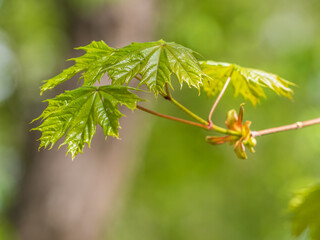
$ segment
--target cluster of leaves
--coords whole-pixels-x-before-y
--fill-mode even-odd
[[[52,99],[47,100],[48,106],[37,120],[41,118],[42,124],[34,129],[41,131],[40,147],[51,147],[61,138],[65,135],[65,140],[61,145],[68,145],[68,150],[74,159],[76,154],[82,152],[86,142],[89,146],[98,124],[103,128],[104,134],[118,137],[119,119],[122,115],[118,109],[118,105],[124,105],[133,110],[138,102],[144,100],[131,92],[144,84],[156,95],[163,94],[166,84],[172,87],[171,78],[173,73],[181,86],[185,83],[190,87],[198,89],[202,88],[210,97],[220,91],[228,75],[231,79],[236,95],[240,94],[251,101],[254,105],[258,102],[260,97],[265,97],[262,87],[270,88],[278,94],[290,97],[292,92],[289,87],[290,83],[275,75],[258,70],[243,68],[237,65],[210,61],[199,62],[195,57],[194,51],[176,43],[160,40],[155,42],[133,43],[120,49],[115,49],[108,46],[102,41],[92,43],[86,46],[77,48],[86,52],[83,56],[71,59],[75,61],[74,65],[65,70],[57,76],[45,81],[41,89],[41,93],[53,88],[81,73],[80,79],[83,79],[83,84],[77,89],[65,92]],[[242,114],[238,116],[231,110],[227,122],[228,128],[239,132],[242,137],[228,141],[235,144],[235,149],[239,157],[245,158],[244,144],[253,150],[254,141],[250,137],[249,123],[242,124]],[[102,76],[107,73],[112,84],[100,87],[93,86],[96,82],[100,82]],[[140,81],[137,88],[128,87],[128,85],[134,77]]]
[[[79,58],[74,58],[75,64],[55,77],[45,81],[41,89],[41,94],[47,90],[51,89],[80,73],[83,80],[83,86],[71,91],[67,91],[48,101],[49,105],[37,120],[42,119],[42,124],[34,129],[42,132],[40,148],[54,145],[60,138],[66,135],[65,140],[61,145],[67,144],[73,159],[77,153],[82,152],[85,142],[90,146],[90,142],[95,132],[96,125],[99,124],[104,129],[104,134],[118,137],[119,119],[122,115],[117,108],[120,103],[134,110],[137,102],[142,100],[130,91],[135,89],[123,85],[128,85],[133,78],[140,78],[139,86],[145,84],[153,92],[157,94],[163,90],[165,84],[171,85],[171,73],[175,74],[181,86],[184,82],[188,85],[199,89],[204,78],[208,78],[203,72],[192,50],[175,43],[168,43],[161,40],[156,42],[140,43],[135,43],[119,49],[114,49],[108,46],[102,41],[92,43],[84,47],[77,48],[87,52]],[[92,86],[107,72],[112,82],[111,85],[97,88]]]
[[[290,211],[292,214],[292,233],[296,236],[298,236],[308,229],[309,229],[309,233],[312,240],[316,240],[320,239],[320,185],[317,185],[310,188],[302,190],[296,193],[296,194],[290,203]]]
[[[129,84],[132,79],[141,74],[141,80],[139,85],[146,84],[148,88],[156,94],[164,88],[165,83],[171,84],[171,74],[174,73],[181,85],[185,82],[190,86],[198,88],[202,85],[203,78],[208,78],[201,69],[197,60],[194,56],[192,50],[175,43],[168,43],[162,40],[156,42],[138,43],[133,43],[125,47],[117,49],[110,48],[102,41],[98,42],[94,42],[84,47],[77,48],[88,52],[81,57],[70,59],[75,61],[75,65],[65,70],[57,76],[51,79],[45,81],[41,89],[41,93],[52,88],[76,75],[77,73],[82,72],[82,77],[84,80],[83,86],[89,86],[100,80],[103,74],[107,72],[114,85]]]

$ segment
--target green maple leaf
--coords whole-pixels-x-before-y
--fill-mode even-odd
[[[118,109],[119,104],[125,105],[131,109],[135,109],[137,101],[143,100],[134,94],[128,91],[129,87],[121,86],[108,85],[103,87],[84,86],[74,90],[65,92],[52,99],[46,100],[49,103],[48,106],[36,120],[40,119],[43,121],[41,125],[31,130],[37,130],[42,131],[40,147],[46,148],[51,144],[50,149],[61,138],[65,135],[65,140],[60,146],[68,144],[68,153],[70,152],[73,159],[77,153],[81,153],[86,142],[90,148],[91,140],[95,133],[96,125],[99,124],[103,129],[105,136],[108,135],[118,137],[119,132],[119,119],[122,115]]]
[[[292,233],[296,236],[301,235],[308,227],[310,231],[310,236],[312,240],[320,240],[320,186],[318,185],[301,191],[295,195],[295,197],[291,200],[290,205],[290,210],[292,214]]]
[[[266,98],[265,94],[262,87],[268,88],[275,92],[276,94],[286,96],[284,97],[292,98],[292,94],[293,92],[290,88],[290,86],[294,86],[294,84],[282,78],[277,75],[265,72],[257,69],[245,68],[234,64],[210,61],[204,61],[200,63],[201,67],[206,74],[212,78],[205,81],[203,81],[203,88],[209,97],[214,95],[221,91],[226,80],[231,73],[231,82],[234,88],[235,92],[235,96],[242,95],[246,99],[250,100],[253,105],[259,103],[261,97]]]
[[[109,47],[102,41],[96,42],[94,41],[87,46],[76,48],[87,52],[81,57],[76,58],[68,59],[76,61],[74,65],[66,69],[58,75],[48,80],[43,81],[44,83],[41,89],[41,95],[45,91],[51,89],[73,77],[78,73],[82,72],[82,76],[84,79],[84,86],[93,85],[97,80],[99,81],[103,74],[106,72],[105,67],[111,54],[114,52],[114,49]]]
[[[108,73],[114,84],[128,84],[136,75],[140,74],[142,78],[139,85],[146,84],[148,88],[157,94],[160,90],[161,91],[166,83],[171,85],[171,81],[170,77],[173,72],[176,76],[181,86],[185,81],[189,87],[192,86],[199,89],[203,79],[207,77],[200,68],[200,66],[191,49],[186,48],[181,45],[171,42],[167,42],[160,40],[155,42],[139,43],[133,43],[125,47],[116,50],[109,59],[110,64],[107,68]]]

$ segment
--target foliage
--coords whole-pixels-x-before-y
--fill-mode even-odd
[[[46,148],[51,144],[50,148],[61,138],[66,135],[62,145],[68,144],[68,150],[73,158],[82,151],[85,143],[89,145],[94,134],[97,123],[104,129],[104,134],[118,137],[119,119],[121,115],[118,109],[118,104],[123,104],[132,109],[136,109],[136,102],[143,100],[127,90],[135,90],[144,83],[156,96],[159,94],[173,103],[200,123],[195,123],[163,115],[161,116],[169,119],[186,123],[229,135],[224,137],[207,137],[207,141],[213,144],[228,142],[235,145],[234,149],[239,158],[247,158],[244,147],[247,146],[252,152],[256,142],[251,135],[249,120],[242,124],[243,112],[242,105],[238,117],[234,110],[229,111],[226,123],[228,129],[224,129],[215,125],[211,122],[211,117],[214,107],[210,113],[208,122],[190,111],[172,98],[168,86],[172,86],[170,76],[174,73],[181,87],[184,81],[188,86],[199,89],[201,85],[207,94],[212,95],[220,91],[226,78],[231,78],[235,91],[235,95],[240,94],[255,104],[259,101],[259,97],[265,97],[262,86],[269,88],[278,94],[291,98],[292,91],[289,87],[291,83],[275,75],[254,69],[242,68],[235,64],[218,63],[211,61],[198,62],[194,55],[194,51],[176,43],[160,40],[155,42],[133,43],[120,49],[114,49],[108,46],[102,41],[92,43],[84,47],[77,48],[87,52],[79,58],[73,58],[75,64],[53,78],[45,81],[40,93],[50,89],[82,72],[83,86],[71,91],[67,91],[48,101],[49,105],[36,120],[41,119],[43,124],[33,129],[42,132],[40,147]],[[112,81],[111,85],[96,87],[91,86],[100,79],[107,72]],[[126,86],[135,78],[140,81],[136,89]],[[141,109],[159,116],[158,114],[140,107]]]
[[[262,88],[265,87],[273,90],[276,94],[291,98],[292,93],[293,91],[288,87],[295,85],[274,74],[268,73],[257,69],[245,68],[238,65],[228,63],[209,61],[202,61],[201,66],[203,70],[207,75],[211,77],[208,81],[205,81],[203,87],[208,96],[213,96],[220,92],[223,86],[223,82],[230,76],[235,92],[235,97],[240,94],[246,99],[250,100],[253,105],[259,103],[261,97],[265,98],[266,96]]]
[[[168,43],[162,40],[156,42],[138,43],[133,43],[125,47],[116,50],[106,45],[103,41],[97,42],[94,41],[90,44],[84,47],[75,48],[84,50],[88,53],[78,58],[73,58],[69,60],[75,60],[75,64],[54,78],[44,81],[44,85],[42,86],[41,93],[56,86],[61,83],[71,78],[80,72],[83,72],[82,76],[84,79],[84,85],[93,85],[96,81],[100,81],[103,74],[107,71],[109,76],[112,80],[113,84],[130,84],[128,83],[140,73],[142,77],[139,85],[146,84],[149,89],[157,93],[163,89],[165,83],[171,84],[171,74],[174,73],[182,86],[184,81],[190,86],[199,88],[202,83],[202,79],[207,77],[202,71],[198,62],[193,55],[193,51],[178,44],[174,43]]]
[[[118,137],[119,119],[122,115],[118,109],[118,105],[122,104],[131,109],[135,109],[137,101],[143,100],[132,93],[128,91],[128,87],[113,85],[99,87],[89,86],[84,86],[74,90],[65,92],[52,99],[47,100],[48,106],[38,118],[44,120],[41,125],[33,130],[38,130],[42,132],[40,147],[48,147],[51,143],[51,148],[60,138],[66,134],[65,140],[60,146],[67,144],[68,150],[74,159],[77,153],[82,152],[85,142],[89,145],[96,130],[96,125],[99,124],[103,129],[105,135]]]
[[[302,190],[296,194],[290,203],[290,210],[292,214],[292,231],[295,236],[298,236],[308,229],[310,230],[310,236],[312,240],[316,240],[320,239],[320,186],[317,185],[310,188]]]
[[[197,60],[193,55],[194,51],[175,43],[168,43],[162,40],[156,42],[138,43],[132,43],[131,45],[118,49],[110,58],[110,65],[106,66],[109,76],[113,81],[114,84],[128,84],[135,76],[139,74],[142,76],[139,85],[146,84],[150,90],[156,93],[162,90],[165,84],[167,83],[171,86],[171,73],[175,74],[181,86],[185,81],[190,86],[198,88],[202,85],[202,79],[207,77],[202,71]]]

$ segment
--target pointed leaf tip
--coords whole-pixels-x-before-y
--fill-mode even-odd
[[[48,80],[43,81],[40,94],[41,95],[46,91],[54,88],[58,85],[72,78],[77,74],[82,72],[82,76],[80,77],[84,79],[83,86],[88,86],[92,85],[97,81],[99,81],[106,71],[106,65],[108,64],[108,60],[110,56],[115,50],[107,45],[102,41],[97,42],[93,41],[93,42],[86,46],[76,48],[74,49],[83,50],[87,52],[82,56],[77,58],[73,58],[69,59],[75,61],[74,65],[64,70],[56,76]]]

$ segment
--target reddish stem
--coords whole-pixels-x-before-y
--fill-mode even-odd
[[[320,124],[320,118],[316,118],[316,119],[309,120],[301,122],[297,122],[293,124],[286,125],[278,127],[256,131],[251,132],[252,137],[256,137],[274,133],[291,130],[298,129],[305,127],[310,126],[317,124]]]
[[[206,129],[207,130],[209,130],[208,126],[206,125],[194,122],[182,119],[171,116],[166,115],[156,112],[153,111],[145,108],[139,105],[137,105],[137,108],[141,110],[154,115],[157,116],[167,119],[183,123],[194,126]]]

